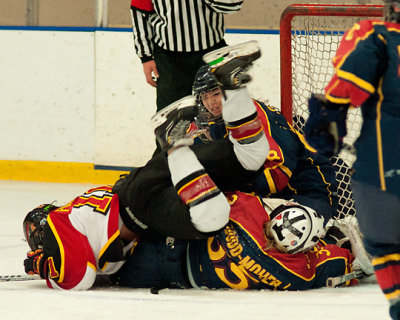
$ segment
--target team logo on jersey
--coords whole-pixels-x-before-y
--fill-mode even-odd
[[[55,265],[53,257],[49,257],[48,260],[48,264],[49,274],[50,278],[54,279],[59,277],[59,273],[56,268]]]

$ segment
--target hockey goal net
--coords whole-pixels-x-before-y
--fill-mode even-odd
[[[281,110],[284,116],[301,132],[308,115],[308,108],[307,101],[312,93],[323,94],[326,86],[334,73],[331,60],[335,54],[344,31],[350,28],[358,21],[371,18],[376,19],[381,18],[383,13],[382,6],[370,5],[349,5],[298,4],[289,6],[282,14],[280,29],[281,63]],[[338,219],[343,219],[355,215],[354,203],[351,192],[349,171],[355,159],[354,152],[349,148],[344,148],[338,156],[331,159],[337,171],[336,176],[339,188],[338,193],[339,198]],[[351,109],[348,115],[347,124],[348,133],[344,143],[348,146],[352,146],[359,134],[361,123],[360,109]]]

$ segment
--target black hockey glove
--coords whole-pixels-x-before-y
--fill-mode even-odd
[[[27,257],[24,261],[25,272],[30,275],[39,274],[41,278],[45,279],[45,263],[47,259],[45,257],[42,249],[38,249],[38,250],[28,252]]]
[[[310,114],[305,126],[304,131],[307,142],[321,154],[328,157],[338,154],[343,146],[343,138],[347,135],[346,122],[348,104],[335,104],[330,102],[322,95],[315,95],[313,94],[309,100],[309,110]]]

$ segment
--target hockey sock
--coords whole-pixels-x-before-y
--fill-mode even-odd
[[[235,90],[225,90],[225,94],[226,98],[223,105],[223,110],[222,114],[227,128],[229,132],[229,138],[234,146],[234,151],[238,160],[245,169],[254,171],[258,170],[265,161],[269,152],[269,143],[263,130],[263,126],[261,121],[258,117],[256,106],[250,97],[246,86]]]
[[[188,176],[198,171],[204,170],[204,168],[201,164],[192,150],[188,147],[182,147],[176,149],[169,154],[167,160],[168,158],[168,163],[171,175],[171,178],[174,185],[175,186],[182,180]]]
[[[243,87],[236,90],[225,90],[225,94],[226,98],[223,103],[223,110],[222,114],[225,122],[228,123],[235,122],[248,117],[256,113],[256,108],[250,96],[246,87]]]
[[[168,163],[171,175],[171,179],[179,197],[189,207],[189,211],[193,225],[198,230],[202,232],[208,232],[215,231],[221,228],[228,222],[229,218],[230,207],[225,197],[218,188],[206,172],[194,153],[190,148],[185,146],[174,150],[168,155]]]

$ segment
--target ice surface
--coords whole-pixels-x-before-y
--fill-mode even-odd
[[[227,319],[300,320],[305,319],[320,320],[329,320],[333,319],[348,320],[366,319],[381,320],[389,319],[387,303],[377,284],[364,284],[350,288],[321,289],[299,292],[245,291],[221,290],[175,290],[165,289],[160,291],[158,295],[151,294],[149,289],[98,288],[83,292],[49,290],[43,280],[18,282],[0,282],[0,320],[38,319],[42,320],[101,319],[175,319]],[[24,274],[22,262],[28,249],[27,244],[22,241],[22,221],[26,213],[37,205],[57,200],[59,204],[64,204],[94,185],[84,184],[68,184],[4,181],[0,181],[1,222],[0,227],[0,275]]]

